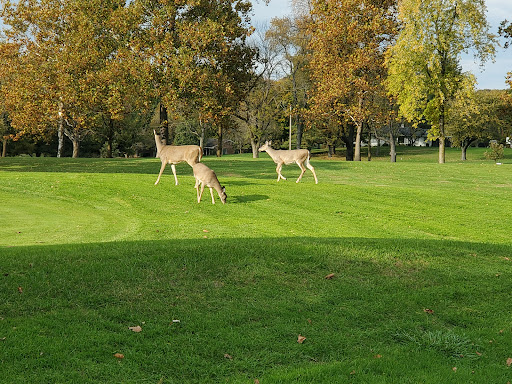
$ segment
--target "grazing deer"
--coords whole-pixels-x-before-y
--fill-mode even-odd
[[[175,179],[175,184],[178,185],[178,180],[176,174],[176,170],[175,165],[181,162],[186,161],[191,166],[201,161],[202,155],[202,147],[195,145],[186,145],[180,146],[164,145],[161,141],[159,136],[154,129],[155,140],[157,149],[157,155],[161,160],[162,165],[157,179],[155,185],[159,183],[162,174],[167,164],[171,164],[172,171]]]
[[[283,164],[290,164],[295,162],[300,167],[301,171],[300,175],[296,181],[297,184],[301,179],[306,170],[306,167],[312,171],[316,185],[318,182],[314,167],[309,163],[310,157],[310,153],[307,149],[285,150],[275,150],[271,148],[271,141],[266,141],[264,145],[259,148],[260,152],[266,151],[277,165],[276,171],[278,176],[277,182],[281,179],[286,180],[286,179],[281,173],[281,171]]]
[[[221,186],[214,171],[205,165],[201,163],[197,163],[192,166],[195,179],[196,179],[195,187],[197,191],[197,199],[199,204],[205,187],[209,187],[212,199],[212,204],[216,204],[215,203],[213,192],[213,187],[216,190],[222,203],[225,204],[227,197],[225,191],[225,187]],[[201,189],[199,192],[199,185],[201,185]]]

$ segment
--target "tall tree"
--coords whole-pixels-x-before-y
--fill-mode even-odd
[[[374,96],[381,91],[381,80],[384,74],[383,50],[393,40],[395,28],[394,0],[370,0],[366,1],[356,0],[313,0],[313,22],[310,27],[312,55],[310,67],[314,84],[312,98],[314,115],[334,113],[338,115],[340,120],[345,120],[348,128],[355,125],[356,137],[355,160],[360,160],[360,149],[363,127],[372,114]],[[346,147],[352,146],[351,138]]]
[[[17,49],[9,52],[10,56],[3,56],[7,62],[16,65],[2,68],[9,73],[10,80],[4,88],[10,100],[23,100],[23,103],[11,102],[9,111],[14,127],[22,131],[33,131],[35,127],[39,127],[41,132],[48,132],[48,127],[57,127],[71,140],[73,144],[73,157],[78,157],[80,143],[97,122],[98,110],[102,110],[109,97],[116,93],[112,84],[111,72],[105,70],[107,63],[116,53],[121,41],[113,22],[115,13],[124,7],[125,0],[92,0],[85,2],[77,0],[17,1],[1,0],[4,22],[8,27],[6,34],[8,43]],[[108,88],[111,92],[103,92]]]
[[[218,139],[218,156],[222,155],[222,140],[223,132],[240,99],[247,93],[249,85],[253,79],[252,70],[255,51],[246,44],[246,39],[251,33],[248,16],[251,9],[251,2],[244,0],[174,0],[134,0],[133,7],[139,11],[141,28],[134,41],[140,52],[144,56],[153,64],[155,84],[161,104],[167,109],[169,120],[179,113],[179,109],[186,103],[197,108],[203,120],[216,127]]]
[[[424,117],[433,125],[429,132],[430,139],[439,139],[439,163],[445,163],[446,128],[445,119],[449,103],[467,82],[460,66],[461,54],[473,50],[476,59],[484,62],[494,55],[495,37],[489,33],[489,25],[485,17],[486,8],[484,0],[433,0],[428,2],[421,0],[400,0],[399,5],[399,18],[402,27],[396,43],[387,52],[387,66],[389,71],[387,85],[389,92],[396,97],[400,106],[400,113],[410,121],[418,121]]]
[[[301,16],[293,17],[275,18],[271,20],[271,25],[265,36],[271,47],[280,57],[279,64],[279,69],[281,76],[286,78],[287,91],[295,119],[297,129],[296,138],[296,148],[301,148],[304,125],[304,109],[307,108],[308,100],[308,94],[310,87],[309,75],[307,69],[307,65],[309,60],[308,49],[309,37],[307,27],[309,18],[306,14]]]

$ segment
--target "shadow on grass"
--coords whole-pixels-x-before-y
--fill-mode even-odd
[[[512,251],[512,246],[408,239],[318,238],[292,237],[148,241],[5,248],[0,249],[0,356],[4,382],[101,382],[251,382],[268,377],[270,382],[287,382],[311,375],[311,382],[321,382],[322,372],[328,372],[330,383],[353,379],[352,371],[364,373],[364,382],[382,382],[383,371],[398,382],[417,382],[430,373],[446,370],[447,381],[455,364],[463,364],[473,381],[501,382],[509,374],[504,359],[512,348],[512,340],[506,335],[494,343],[489,343],[508,322],[511,311],[512,265],[508,258]],[[396,333],[422,334],[428,332],[459,336],[486,357],[455,363],[442,349],[397,342]],[[296,343],[299,333],[307,338],[303,344]],[[142,332],[134,333],[129,327],[142,326]],[[122,353],[125,359],[115,359],[114,353]],[[457,372],[463,383],[463,369]],[[494,359],[502,359],[501,364],[493,364]]]

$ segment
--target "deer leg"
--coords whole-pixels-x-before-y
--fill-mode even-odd
[[[175,164],[171,164],[171,169],[172,169],[175,180],[175,185],[178,185],[178,181],[176,173],[176,169]]]
[[[164,162],[162,162],[161,168],[157,179],[155,183],[156,186],[159,183],[161,176],[162,175],[164,170],[166,166],[166,163]]]
[[[285,180],[287,179],[281,174],[281,170],[283,165],[283,163],[278,163],[276,170],[276,171],[278,175],[278,177],[277,181],[281,180],[280,179],[281,177],[284,181]]]
[[[311,170],[314,176],[315,182],[315,184],[318,184],[318,181],[314,167],[309,163],[309,160],[306,164],[307,168]]]
[[[212,200],[212,204],[215,204],[214,196],[213,192],[213,188],[210,187],[209,190],[210,188],[210,192]]]
[[[298,161],[296,162],[299,167],[300,167],[301,171],[301,173],[296,182],[296,183],[300,183],[299,182],[303,176],[304,172],[305,174],[306,169],[303,164],[304,163],[302,163]]]
[[[201,201],[202,195],[204,191],[204,183],[201,183],[201,190],[198,197],[198,204]]]
[[[196,190],[196,196],[199,204],[200,201],[199,190],[199,185],[200,183],[198,179],[196,179],[195,187],[194,187]]]

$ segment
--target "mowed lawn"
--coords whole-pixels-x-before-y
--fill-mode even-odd
[[[203,158],[203,162],[215,170],[228,195],[227,205],[212,204],[208,190],[197,205],[191,168],[185,164],[177,165],[179,185],[175,186],[169,166],[158,186],[154,185],[160,166],[159,159],[2,158],[0,166],[0,383],[472,383],[505,383],[512,381],[512,149],[507,149],[501,166],[484,159],[484,149],[469,149],[467,162],[459,162],[459,150],[448,148],[446,164],[436,164],[436,149],[399,147],[398,163],[390,163],[384,149],[372,161],[350,162],[318,156],[311,158],[320,182],[316,186],[309,170],[297,185],[298,166],[284,166],[283,173],[289,180],[276,182],[275,165],[265,153],[257,160],[245,154]]]

